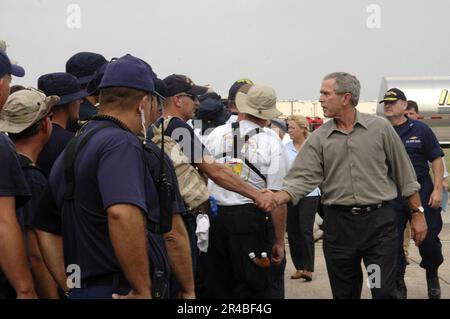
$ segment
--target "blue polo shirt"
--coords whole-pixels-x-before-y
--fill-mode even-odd
[[[9,196],[14,196],[16,200],[16,208],[22,207],[30,197],[31,194],[23,173],[16,151],[15,146],[9,138],[4,133],[0,133],[0,196],[11,197]]]
[[[139,208],[149,220],[155,220],[159,214],[159,205],[157,192],[153,181],[143,160],[144,152],[139,140],[130,132],[124,130],[115,126],[104,128],[93,135],[83,148],[79,151],[75,164],[75,190],[77,197],[77,201],[63,201],[66,188],[64,172],[64,150],[56,161],[49,178],[50,192],[43,202],[54,209],[39,210],[34,223],[36,227],[49,232],[59,232],[63,235],[65,265],[76,264],[80,266],[82,280],[122,271],[114,251],[109,235],[107,209],[116,204],[130,204]],[[99,125],[104,125],[105,121],[90,121],[85,128],[85,133]]]
[[[50,138],[44,147],[39,156],[37,161],[37,165],[41,168],[48,174],[50,174],[51,169],[54,163],[63,150],[74,135],[74,133],[70,132],[59,125],[53,122],[52,127],[52,132]]]
[[[422,122],[416,120],[408,119],[405,123],[393,127],[400,137],[404,145],[414,168],[418,181],[429,175],[429,167],[428,162],[431,162],[437,158],[444,156],[444,154],[435,135],[429,126]]]

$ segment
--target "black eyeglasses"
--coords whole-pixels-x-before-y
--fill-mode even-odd
[[[185,96],[190,98],[193,102],[197,102],[198,101],[198,97],[194,95],[184,94],[178,94],[180,95],[176,95],[181,97]]]

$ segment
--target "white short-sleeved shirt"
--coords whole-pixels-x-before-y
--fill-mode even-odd
[[[245,181],[258,189],[266,188],[274,190],[280,190],[286,173],[287,173],[288,161],[286,152],[280,140],[270,133],[256,124],[247,120],[239,121],[240,125],[240,132],[242,137],[253,129],[260,128],[262,132],[251,137],[248,142],[242,149],[241,153],[246,155],[246,158],[265,175],[267,179],[267,183],[256,173],[244,163],[240,161],[233,160],[231,156],[217,159],[218,162],[223,164],[231,169]],[[213,156],[221,155],[221,154],[233,151],[233,133],[231,124],[225,124],[214,129],[206,138],[205,145]],[[208,186],[211,193],[216,199],[218,204],[224,206],[231,206],[252,203],[252,200],[242,196],[237,193],[229,191],[219,186],[210,180]]]

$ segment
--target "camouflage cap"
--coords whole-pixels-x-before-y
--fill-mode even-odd
[[[9,96],[0,114],[0,131],[16,134],[21,132],[33,125],[50,113],[51,109],[59,100],[58,96],[47,96],[39,90],[31,88],[21,90],[14,93]]]

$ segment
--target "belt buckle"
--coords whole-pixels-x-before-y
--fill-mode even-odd
[[[351,213],[354,215],[360,215],[362,213],[362,209],[359,207],[352,207],[351,209]]]

